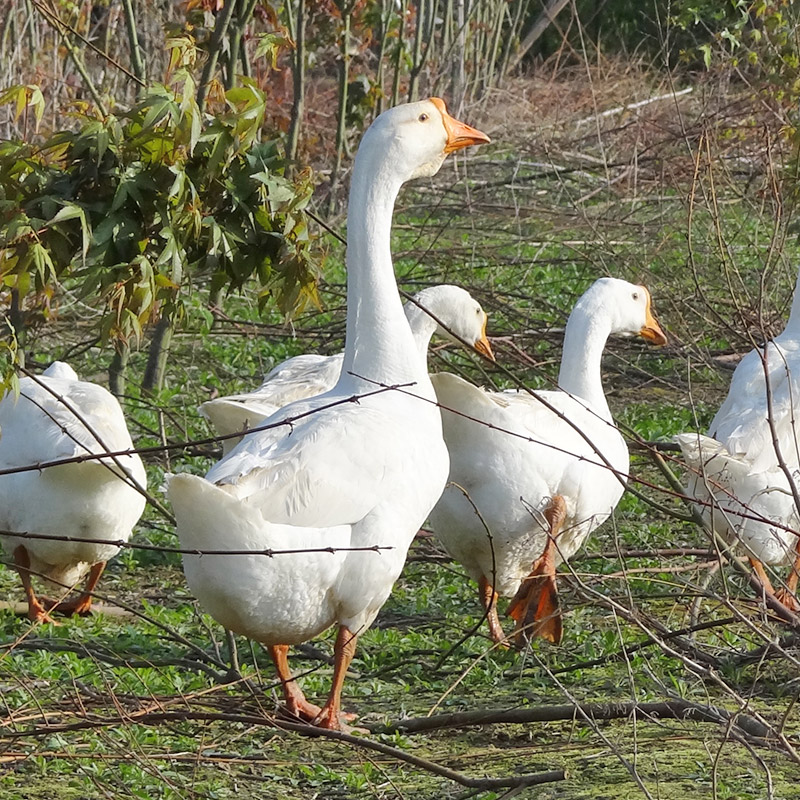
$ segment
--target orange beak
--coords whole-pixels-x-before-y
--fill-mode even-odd
[[[455,119],[448,114],[444,101],[437,97],[430,99],[440,112],[447,136],[447,141],[444,152],[448,154],[468,146],[489,143],[490,139],[487,135],[470,126]]]
[[[653,315],[651,307],[650,295],[648,291],[647,296],[646,318],[645,323],[639,333],[640,336],[650,343],[659,346],[666,345],[667,341],[666,335]]]
[[[484,321],[480,338],[474,342],[473,347],[474,345],[475,350],[489,359],[494,362],[496,359],[488,339],[486,335],[486,331],[488,316],[484,315]]]

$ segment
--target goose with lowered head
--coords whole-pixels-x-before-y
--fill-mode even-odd
[[[295,356],[280,364],[268,373],[260,386],[252,392],[216,398],[200,405],[200,412],[211,422],[218,434],[228,436],[251,429],[284,406],[291,402],[321,394],[333,388],[340,376],[344,353],[328,356],[306,354]],[[480,304],[464,289],[451,285],[437,285],[420,290],[405,306],[405,311],[421,360],[425,362],[429,342],[434,333],[450,339],[449,330],[460,340],[471,344],[476,350],[489,358],[495,359],[486,334],[487,316]],[[223,455],[227,454],[241,438],[222,439]]]
[[[120,548],[107,540],[127,541],[145,506],[146,473],[139,455],[131,454],[56,465],[35,470],[0,475],[0,531],[71,537],[82,540],[35,539],[23,536],[0,536],[5,550],[12,554],[27,596],[29,619],[38,622],[52,622],[48,610],[68,614],[89,614],[93,592],[108,560],[117,554]],[[129,449],[134,448],[119,403],[104,387],[79,379],[73,368],[62,362],[54,362],[41,376],[21,378],[18,396],[9,391],[0,402],[0,469],[4,470]],[[87,576],[83,592],[73,600],[56,604],[38,599],[32,584],[33,573],[49,580],[61,594]]]
[[[575,553],[592,531],[610,515],[622,495],[628,472],[628,451],[624,440],[613,422],[601,381],[601,356],[610,334],[638,335],[655,344],[665,344],[666,338],[652,314],[648,289],[607,277],[596,281],[579,299],[567,322],[557,391],[515,392],[489,392],[447,372],[431,376],[442,409],[443,429],[451,460],[449,483],[430,517],[433,529],[451,556],[462,564],[479,585],[480,598],[487,615],[491,637],[498,644],[506,640],[496,609],[498,595],[513,596],[508,612],[515,620],[517,642],[535,635],[559,643],[563,632],[555,576],[555,567]]]
[[[789,319],[782,333],[764,345],[747,353],[734,372],[728,394],[712,421],[706,436],[695,433],[680,434],[675,438],[690,469],[686,492],[699,501],[698,510],[721,536],[742,545],[766,592],[795,612],[800,611],[796,594],[800,567],[800,514],[795,494],[800,488],[800,445],[797,427],[800,416],[800,278],[798,274]],[[792,565],[786,585],[774,590],[763,565]]]
[[[250,433],[203,478],[186,474],[172,475],[167,489],[177,517],[177,532],[184,549],[254,550],[253,555],[183,556],[185,575],[200,604],[226,628],[265,643],[270,650],[290,713],[323,727],[340,728],[341,688],[359,636],[372,623],[402,569],[409,543],[440,495],[447,477],[448,457],[432,386],[402,307],[393,272],[390,248],[391,218],[396,196],[406,180],[436,174],[448,152],[487,141],[489,137],[449,116],[442,101],[436,98],[389,109],[375,120],[362,138],[352,173],[348,217],[346,342],[341,374],[334,388],[322,395],[289,404],[267,420],[271,423],[290,416],[293,424]],[[338,628],[332,689],[322,709],[308,701],[292,676],[287,661],[288,647],[316,636],[334,624]],[[304,551],[263,558],[265,549]],[[359,403],[346,401],[359,394]]]

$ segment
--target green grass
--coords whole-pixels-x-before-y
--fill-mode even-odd
[[[409,565],[374,627],[363,637],[346,690],[345,705],[359,713],[362,725],[448,711],[583,702],[664,698],[669,692],[702,703],[729,705],[729,698],[693,676],[657,648],[644,649],[630,659],[561,673],[579,662],[616,653],[622,640],[629,644],[642,640],[641,633],[622,622],[619,631],[611,614],[582,601],[564,585],[567,631],[561,648],[537,644],[529,655],[487,650],[488,640],[477,634],[450,653],[452,645],[479,620],[476,587],[444,566],[416,561]],[[4,756],[19,755],[0,779],[0,797],[235,797],[242,791],[259,798],[332,797],[393,797],[390,779],[404,796],[427,798],[459,796],[448,782],[359,749],[253,726],[179,721],[161,725],[114,724],[108,728],[23,736],[4,745]],[[746,747],[726,739],[715,726],[673,721],[654,722],[622,720],[589,727],[576,722],[497,726],[381,738],[409,752],[472,775],[500,775],[564,768],[570,776],[566,785],[530,791],[522,796],[564,798],[641,797],[641,791],[615,753],[632,763],[644,784],[660,798],[710,797],[717,763],[716,797],[764,797],[764,771]],[[85,653],[17,649],[0,661],[4,705],[19,719],[5,733],[43,727],[42,711],[49,710],[51,724],[116,717],[119,705],[132,714],[150,707],[256,714],[273,708],[274,685],[267,656],[240,643],[245,674],[257,684],[254,695],[241,687],[216,686],[202,671],[162,664],[172,658],[195,658],[186,648],[143,620],[100,616],[37,629],[23,640],[28,646],[85,645]],[[103,589],[142,607],[147,616],[164,624],[208,651],[210,633],[221,641],[221,632],[211,620],[200,616],[182,588],[178,568],[122,570],[116,565]],[[725,675],[733,686],[759,687],[753,705],[773,721],[792,705],[794,695],[762,669],[741,669]],[[630,581],[627,587],[648,611],[669,623],[681,593],[665,571],[661,587],[675,599],[647,600],[651,581]],[[330,678],[330,665],[301,655],[292,662],[310,696],[325,695]],[[796,768],[779,754],[760,749],[758,756],[769,765],[776,797],[790,797]],[[702,636],[697,643],[734,650],[748,644],[745,630],[729,628],[723,643],[716,631]],[[625,590],[620,581],[604,581],[602,571],[582,562],[579,572],[611,597]],[[28,624],[6,612],[0,619],[5,642],[25,635]],[[153,666],[112,666],[102,660],[110,654],[125,661],[152,662]],[[330,652],[330,636],[319,648]],[[6,574],[3,588],[14,588]]]

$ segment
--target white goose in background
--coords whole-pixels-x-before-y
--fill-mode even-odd
[[[146,473],[140,457],[135,454],[42,468],[38,470],[0,475],[0,530],[5,531],[96,539],[127,541],[145,506]],[[73,369],[63,362],[54,362],[39,378],[24,377],[19,381],[19,397],[9,391],[0,402],[0,469],[4,470],[86,455],[133,449],[132,441],[120,406],[115,397],[98,384],[79,380]],[[29,618],[37,622],[52,622],[47,610],[70,614],[87,614],[91,608],[93,591],[108,560],[118,554],[119,546],[89,542],[73,542],[0,535],[5,550],[12,555],[26,592]],[[52,580],[61,595],[88,574],[83,592],[74,600],[59,603],[49,609],[37,598],[31,582],[32,571]]]
[[[720,535],[732,542],[739,541],[743,546],[765,590],[793,611],[800,611],[796,595],[800,562],[800,517],[791,484],[800,490],[800,448],[797,428],[800,424],[800,274],[796,283],[789,319],[783,332],[763,347],[752,350],[741,361],[734,372],[728,394],[711,423],[707,436],[695,433],[681,434],[675,437],[689,469],[687,494],[701,501],[698,510]],[[762,565],[793,565],[786,584],[775,591]],[[792,477],[792,484],[780,464],[781,459]],[[770,388],[769,400],[767,396],[765,374]]]
[[[605,278],[596,281],[577,301],[566,327],[557,391],[487,391],[445,372],[431,377],[442,411],[444,433],[452,465],[448,485],[430,517],[432,528],[452,557],[461,563],[478,583],[492,638],[497,644],[506,640],[496,609],[498,595],[513,597],[508,613],[516,620],[516,642],[538,635],[557,644],[563,635],[555,577],[556,564],[573,556],[591,532],[611,514],[623,493],[629,465],[627,446],[611,417],[601,381],[601,358],[609,334],[639,335],[657,345],[667,341],[652,313],[648,289],[621,280]]]
[[[251,429],[289,403],[321,394],[333,388],[340,377],[344,353],[329,356],[302,354],[284,361],[269,372],[260,386],[252,392],[227,396],[207,401],[200,406],[200,413],[208,419],[219,435],[230,435]],[[486,333],[487,315],[477,301],[464,289],[451,285],[438,285],[421,290],[405,306],[405,311],[421,360],[425,363],[429,342],[434,333],[455,341],[448,330],[489,358],[494,358]],[[240,441],[241,437],[222,440],[224,456]]]
[[[348,217],[346,342],[341,376],[333,389],[316,397],[291,403],[267,421],[293,417],[292,425],[251,433],[203,478],[187,474],[172,475],[168,487],[182,547],[189,549],[253,549],[254,555],[183,556],[187,582],[205,610],[226,628],[264,643],[269,649],[283,685],[287,711],[322,727],[340,728],[341,687],[356,646],[356,639],[374,620],[402,569],[410,542],[440,495],[448,473],[448,457],[433,389],[404,313],[395,281],[390,250],[391,220],[395,199],[404,181],[436,173],[448,153],[489,138],[449,116],[442,101],[436,98],[389,109],[376,119],[362,138],[352,173]],[[288,670],[287,646],[305,641],[337,624],[333,685],[323,709],[307,701]],[[257,552],[266,549],[309,551],[266,558]],[[358,403],[346,401],[354,395],[362,395]],[[335,548],[334,552],[313,552],[320,548]],[[381,387],[406,385],[402,390]]]

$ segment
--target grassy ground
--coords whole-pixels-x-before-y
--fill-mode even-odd
[[[122,601],[132,610],[36,628],[7,610],[0,611],[0,800],[82,800],[98,798],[396,798],[519,797],[588,800],[640,798],[739,800],[798,797],[797,650],[789,632],[765,613],[733,569],[712,576],[713,557],[659,554],[662,548],[708,548],[700,531],[627,494],[615,515],[563,575],[566,636],[560,648],[538,643],[523,653],[492,650],[481,622],[476,588],[428,537],[415,542],[409,563],[374,627],[363,636],[345,688],[345,705],[374,729],[410,717],[470,710],[680,699],[758,716],[787,735],[783,741],[754,740],[723,724],[636,716],[597,722],[579,717],[566,721],[452,728],[421,734],[373,734],[371,738],[476,779],[565,769],[565,782],[520,790],[475,791],[400,760],[348,743],[311,738],[270,726],[277,696],[270,660],[261,647],[238,641],[243,681],[224,684],[228,655],[222,630],[199,610],[184,583],[178,555],[131,549],[112,562],[100,588],[109,605]],[[402,289],[446,281],[465,285],[486,305],[498,356],[529,386],[548,386],[556,372],[564,321],[575,298],[598,276],[608,274],[647,282],[672,343],[659,353],[638,342],[614,341],[605,363],[606,388],[617,419],[646,441],[706,426],[730,379],[722,363],[784,320],[799,253],[767,189],[774,165],[754,146],[759,117],[731,114],[711,129],[713,87],[700,87],[676,109],[656,104],[635,116],[620,114],[586,126],[580,121],[600,110],[661,92],[654,77],[631,71],[590,94],[581,75],[532,81],[490,101],[478,121],[499,144],[401,196],[394,250]],[[211,395],[253,386],[271,365],[299,351],[336,352],[343,330],[341,247],[328,246],[324,310],[305,314],[290,331],[277,317],[259,319],[247,294],[225,304],[230,322],[192,323],[176,337],[166,389],[155,398],[143,398],[136,388],[146,354],[133,354],[126,408],[136,444],[191,440],[209,434],[194,408]],[[59,318],[29,334],[28,353],[43,360],[71,351],[70,360],[82,374],[102,380],[108,354],[89,347],[79,356],[76,346],[89,332],[65,299]],[[331,635],[293,652],[292,664],[309,696],[325,696],[331,678]],[[634,487],[671,510],[683,511],[647,455],[633,454]],[[432,369],[455,369],[484,384],[510,385],[509,378],[450,348],[432,354]],[[149,460],[150,488],[157,493],[165,469],[206,469],[216,450],[202,447]],[[169,525],[148,511],[134,541],[175,546]],[[17,577],[0,569],[0,596],[21,599]],[[678,636],[670,634],[697,623],[705,628]]]

